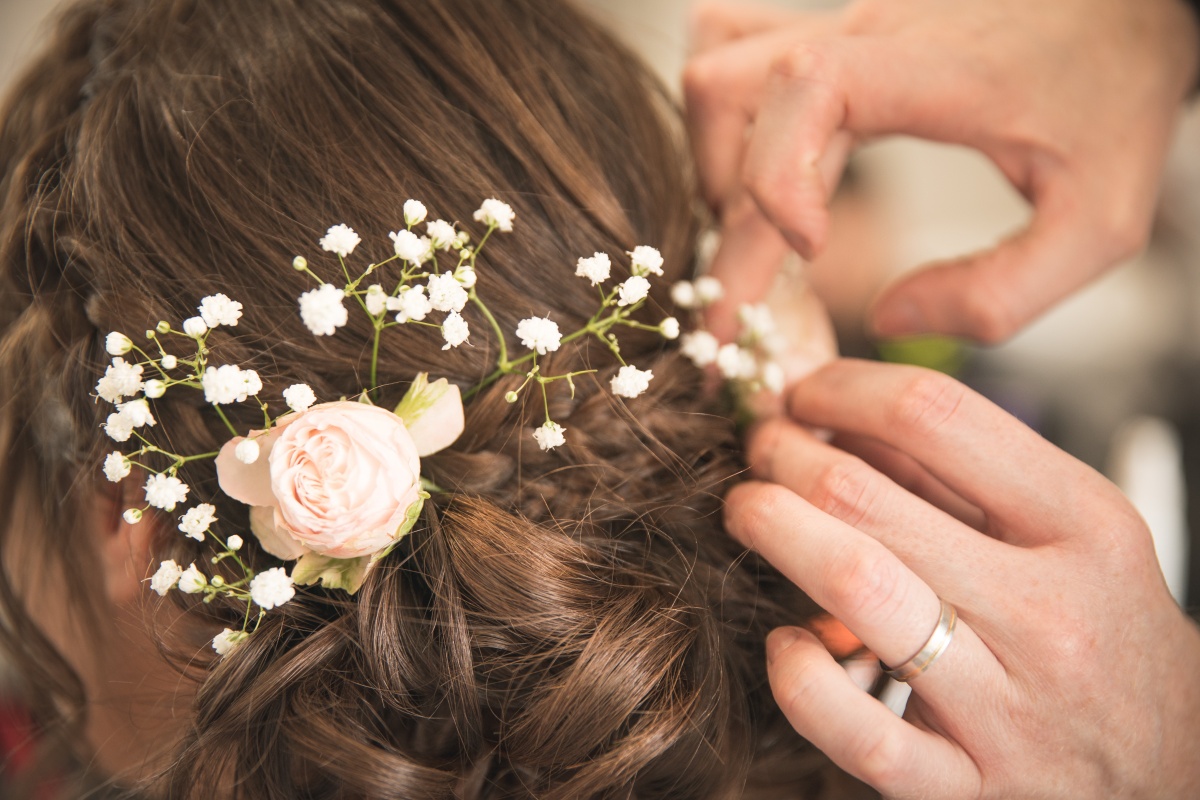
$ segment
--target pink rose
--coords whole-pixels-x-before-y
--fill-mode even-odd
[[[388,410],[356,402],[334,402],[315,406],[303,413],[286,416],[265,433],[255,437],[262,455],[252,464],[244,464],[234,455],[241,436],[224,445],[217,460],[218,478],[223,492],[251,506],[251,528],[269,553],[285,560],[297,559],[309,552],[343,560],[376,553],[396,540],[410,506],[420,499],[420,460],[417,446],[401,418]]]

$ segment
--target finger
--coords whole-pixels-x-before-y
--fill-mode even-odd
[[[886,663],[894,666],[906,662],[925,645],[941,613],[941,601],[931,588],[888,549],[869,536],[821,512],[798,495],[776,484],[749,482],[735,487],[726,498],[725,522],[731,535],[757,552],[842,623]],[[952,710],[955,703],[970,703],[970,697],[1000,685],[1004,672],[995,658],[966,622],[970,612],[964,605],[951,647],[926,671],[912,682],[936,711]],[[939,588],[956,607],[955,598],[969,599],[968,580],[978,595],[982,576],[959,561],[962,551],[946,547],[931,579],[941,581]]]
[[[773,60],[747,150],[744,180],[766,216],[784,232],[792,246],[809,259],[822,250],[829,223],[825,205],[836,183],[828,177],[853,140],[888,133],[907,133],[931,139],[973,144],[978,134],[973,126],[981,95],[969,82],[970,71],[946,64],[944,59],[902,41],[859,36],[797,42]],[[956,108],[956,114],[946,115],[945,108]]]
[[[978,537],[977,533],[903,488],[859,458],[819,440],[800,425],[778,417],[762,424],[751,433],[746,447],[753,477],[777,483],[801,496],[819,510],[879,540],[922,577],[943,589],[947,567],[973,575],[986,574],[999,555],[997,543]],[[957,558],[949,563],[944,555],[948,549],[956,552]]]
[[[689,54],[695,55],[745,37],[810,20],[814,14],[769,5],[717,2],[703,2],[696,5],[689,14]]]
[[[772,691],[781,710],[797,731],[832,759],[837,765],[890,798],[973,797],[980,793],[981,775],[969,757],[955,744],[936,734],[918,729],[860,690],[811,633],[795,627],[775,630],[768,639],[768,674]]]
[[[693,57],[686,64],[682,78],[689,132],[705,197],[711,207],[716,208],[733,198],[739,181],[749,128],[755,117],[774,54],[788,50],[797,39],[822,38],[832,29],[832,18],[815,17],[803,26],[791,26],[736,40]]]
[[[1076,202],[1039,200],[1031,226],[989,251],[929,266],[907,275],[883,291],[871,314],[872,331],[878,336],[898,336],[932,332],[961,336],[992,344],[1007,339],[1046,310],[1112,266],[1112,248],[1095,233],[1105,227],[1089,221]]]
[[[873,438],[848,434],[838,434],[830,442],[833,446],[858,457],[888,477],[899,486],[974,529],[982,532],[987,530],[987,517],[979,508],[969,503],[934,476],[913,458]]]
[[[824,443],[800,426],[780,418],[764,423],[753,431],[748,441],[748,458],[754,478],[775,482],[793,492],[819,510],[880,542],[941,596],[965,612],[980,611],[976,604],[984,585],[991,583],[1006,546],[984,537],[900,487],[860,459]]]
[[[721,242],[709,268],[709,274],[723,282],[724,292],[723,297],[706,311],[706,326],[722,342],[733,341],[739,330],[738,311],[743,304],[760,302],[767,294],[791,249],[777,230],[763,217],[749,195],[743,194],[724,211]]]
[[[915,367],[879,364],[844,359],[825,366],[789,389],[788,408],[791,417],[806,424],[875,438],[908,455],[955,492],[987,514],[991,535],[1026,546],[1078,536],[1081,508],[1100,517],[1115,510],[1097,499],[1115,496],[1110,486],[1101,476],[1045,441],[1029,428],[965,386],[940,373]]]

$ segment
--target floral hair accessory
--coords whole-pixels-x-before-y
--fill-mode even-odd
[[[219,596],[246,602],[241,630],[225,629],[211,643],[222,657],[247,640],[268,612],[292,600],[299,584],[357,592],[371,569],[412,530],[434,486],[421,476],[421,458],[451,446],[464,429],[463,400],[509,374],[525,379],[505,397],[515,403],[528,388],[539,386],[546,419],[531,435],[542,451],[566,444],[566,429],[550,417],[548,387],[562,381],[574,392],[574,378],[594,370],[548,375],[538,359],[586,336],[601,342],[622,365],[610,386],[616,396],[632,399],[646,392],[654,375],[623,360],[616,331],[623,327],[655,331],[668,340],[680,336],[679,321],[671,317],[654,326],[633,319],[650,294],[650,277],[663,275],[661,253],[644,245],[629,251],[630,277],[606,289],[613,263],[604,252],[578,260],[575,274],[599,288],[599,309],[582,327],[564,333],[549,314],[522,319],[513,333],[527,353],[510,352],[507,336],[476,290],[480,255],[494,232],[512,232],[516,215],[510,206],[494,198],[486,200],[472,217],[487,227],[474,247],[469,233],[444,220],[427,221],[428,209],[416,199],[403,204],[404,229],[390,233],[393,257],[369,265],[354,279],[347,262],[363,240],[348,224],[333,225],[320,240],[321,249],[336,256],[343,281],[326,282],[298,255],[291,266],[318,284],[298,297],[299,318],[314,336],[333,336],[349,322],[350,306],[358,306],[373,324],[369,383],[356,398],[321,402],[311,387],[297,383],[268,403],[259,373],[236,364],[215,364],[207,341],[215,329],[237,327],[244,306],[221,293],[206,297],[178,330],[165,320],[145,334],[151,345],[143,349],[124,333],[110,332],[104,342],[112,361],[95,387],[99,397],[115,406],[103,429],[117,443],[133,442],[134,450],[110,452],[103,464],[104,477],[116,483],[129,477],[135,467],[145,475],[145,506],[124,511],[125,522],[136,525],[151,508],[173,513],[189,500],[191,489],[177,475],[188,462],[214,459],[220,488],[229,497],[249,506],[250,529],[265,552],[293,565],[256,572],[241,558],[242,537],[217,535],[216,506],[203,501],[183,511],[177,526],[182,535],[197,541],[213,540],[219,549],[211,564],[232,563],[242,575],[236,581],[164,560],[149,583],[160,596],[174,589],[211,601]],[[495,370],[465,393],[445,379],[416,375],[401,402],[393,410],[377,406],[380,338],[407,324],[438,328],[447,350],[470,342],[470,326],[462,312],[473,305],[491,328],[499,348]],[[200,392],[232,435],[215,453],[177,454],[151,443],[141,431],[158,424],[150,402],[178,389]],[[224,410],[228,405],[252,403],[262,412],[262,426],[239,432]],[[169,354],[163,344],[168,336],[189,342],[195,356]]]

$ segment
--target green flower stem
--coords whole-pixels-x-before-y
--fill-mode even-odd
[[[370,373],[370,387],[368,390],[368,397],[378,389],[378,381],[377,374],[381,335],[383,327],[382,323],[383,315],[378,319],[374,320],[374,333],[372,347],[372,353]]]
[[[507,345],[504,334],[494,316],[478,296],[473,286],[469,295],[470,299],[481,311],[496,335],[499,345],[500,352],[499,359],[499,368],[503,370],[514,365],[508,361]]]
[[[234,437],[240,436],[237,430],[221,408],[219,404],[211,404],[221,419],[225,424]]]

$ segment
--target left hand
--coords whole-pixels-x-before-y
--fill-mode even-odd
[[[898,666],[923,647],[938,617],[941,597],[960,613],[957,630],[945,653],[910,683],[914,692],[902,720],[858,688],[812,634],[794,627],[774,631],[768,641],[768,672],[775,697],[794,727],[845,769],[892,798],[1192,797],[1200,783],[1200,635],[1167,592],[1145,523],[1113,485],[950,377],[924,370],[843,360],[828,365],[790,389],[787,410],[799,422],[836,431],[835,448],[784,417],[769,421],[752,433],[748,453],[758,482],[742,483],[727,497],[727,527],[737,539],[756,550],[842,622],[886,663]]]

